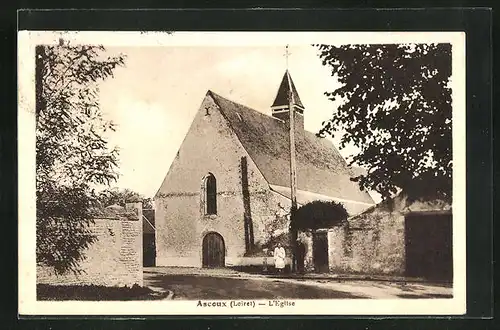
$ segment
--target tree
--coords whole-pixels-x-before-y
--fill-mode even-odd
[[[341,225],[347,221],[348,213],[344,207],[343,204],[332,201],[323,201],[317,200],[306,204],[297,209],[292,216],[291,227],[295,230],[317,229],[324,228],[330,228]]]
[[[264,229],[266,237],[264,246],[267,248],[272,249],[276,246],[278,242],[282,243],[285,246],[287,246],[289,241],[288,236],[289,233],[287,229],[288,225],[290,221],[290,211],[279,203],[278,204],[278,209],[276,210],[274,215],[275,217],[273,220],[266,223]]]
[[[317,45],[321,62],[331,70],[331,75],[343,85],[332,92],[324,93],[330,100],[342,103],[330,120],[324,122],[318,135],[323,136],[341,132],[340,149],[344,148],[348,145],[356,146],[360,151],[349,159],[350,163],[367,168],[367,174],[358,176],[352,179],[358,182],[361,189],[370,189],[379,192],[383,198],[388,198],[400,189],[409,196],[414,198],[431,197],[451,198],[452,176],[452,133],[451,126],[452,116],[450,80],[451,72],[451,44],[388,44],[386,45],[344,45],[339,47],[328,45]]]
[[[149,197],[143,197],[142,200],[142,205],[143,209],[153,209],[154,207],[153,202],[153,198]]]
[[[99,107],[98,94],[98,83],[112,75],[115,68],[124,64],[124,56],[109,57],[105,55],[105,50],[102,46],[72,45],[60,41],[59,46],[36,46],[36,180],[36,254],[37,262],[53,267],[58,274],[70,271],[78,272],[78,263],[85,258],[84,251],[95,239],[88,227],[92,222],[92,208],[98,203],[93,188],[99,185],[108,185],[117,179],[116,167],[118,151],[109,147],[105,139],[105,132],[115,129],[113,123],[104,119]]]
[[[102,207],[104,207],[115,204],[118,205],[123,206],[127,203],[133,203],[140,202],[143,204],[143,208],[152,208],[152,198],[146,198],[140,194],[129,189],[124,189],[120,190],[116,188],[112,189],[107,189],[99,193],[98,199]]]

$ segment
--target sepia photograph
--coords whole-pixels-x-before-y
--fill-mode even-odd
[[[458,32],[104,32],[66,32],[20,31],[18,66],[19,88],[19,313],[29,315],[225,315],[351,315],[465,314],[465,34]]]

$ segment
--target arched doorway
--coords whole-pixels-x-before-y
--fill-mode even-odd
[[[215,232],[210,232],[203,237],[202,250],[202,266],[210,268],[223,267],[225,266],[225,246],[223,238],[221,235]]]

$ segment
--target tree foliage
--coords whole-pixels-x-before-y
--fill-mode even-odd
[[[264,246],[269,249],[273,249],[279,242],[284,246],[289,246],[289,237],[288,226],[290,222],[290,211],[288,210],[282,205],[278,202],[278,208],[275,212],[273,220],[265,223],[264,229],[265,235],[265,241]]]
[[[291,220],[291,227],[295,230],[304,230],[311,229],[330,228],[343,224],[346,220],[348,216],[348,213],[342,204],[332,201],[321,201],[317,200],[306,204],[297,209],[293,214]]]
[[[78,271],[77,266],[84,257],[84,250],[96,240],[89,230],[89,226],[92,222],[91,208],[97,203],[97,197],[92,188],[98,185],[107,185],[117,179],[116,167],[118,151],[109,147],[105,138],[106,131],[115,129],[113,123],[104,119],[99,107],[98,94],[98,82],[110,77],[116,67],[124,64],[124,56],[111,57],[105,56],[105,49],[101,46],[71,45],[67,43],[61,43],[57,46],[37,46],[36,51],[36,205],[37,242],[36,251],[37,262],[53,267],[57,273],[63,273],[69,270]]]
[[[140,194],[129,189],[120,189],[114,188],[112,189],[107,189],[99,193],[98,198],[100,203],[102,207],[113,205],[119,205],[124,207],[126,203],[133,203],[140,202],[143,204],[143,208],[149,209],[153,207],[151,198],[146,198]]]
[[[361,151],[350,158],[350,164],[355,164],[367,168],[367,174],[353,178],[361,187],[379,192],[385,199],[401,189],[410,196],[450,198],[452,182],[452,135],[451,124],[452,116],[450,80],[451,72],[451,44],[387,44],[385,45],[344,45],[339,47],[328,45],[317,45],[322,63],[330,69],[333,75],[343,86],[324,94],[332,101],[340,101],[341,105],[328,121],[324,121],[319,136],[342,134],[340,148],[344,148],[348,145],[355,145]]]

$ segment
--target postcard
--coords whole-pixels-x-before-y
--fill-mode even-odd
[[[19,268],[19,314],[24,315],[458,315],[466,313],[465,92],[465,33],[455,32],[223,32],[18,31]]]

